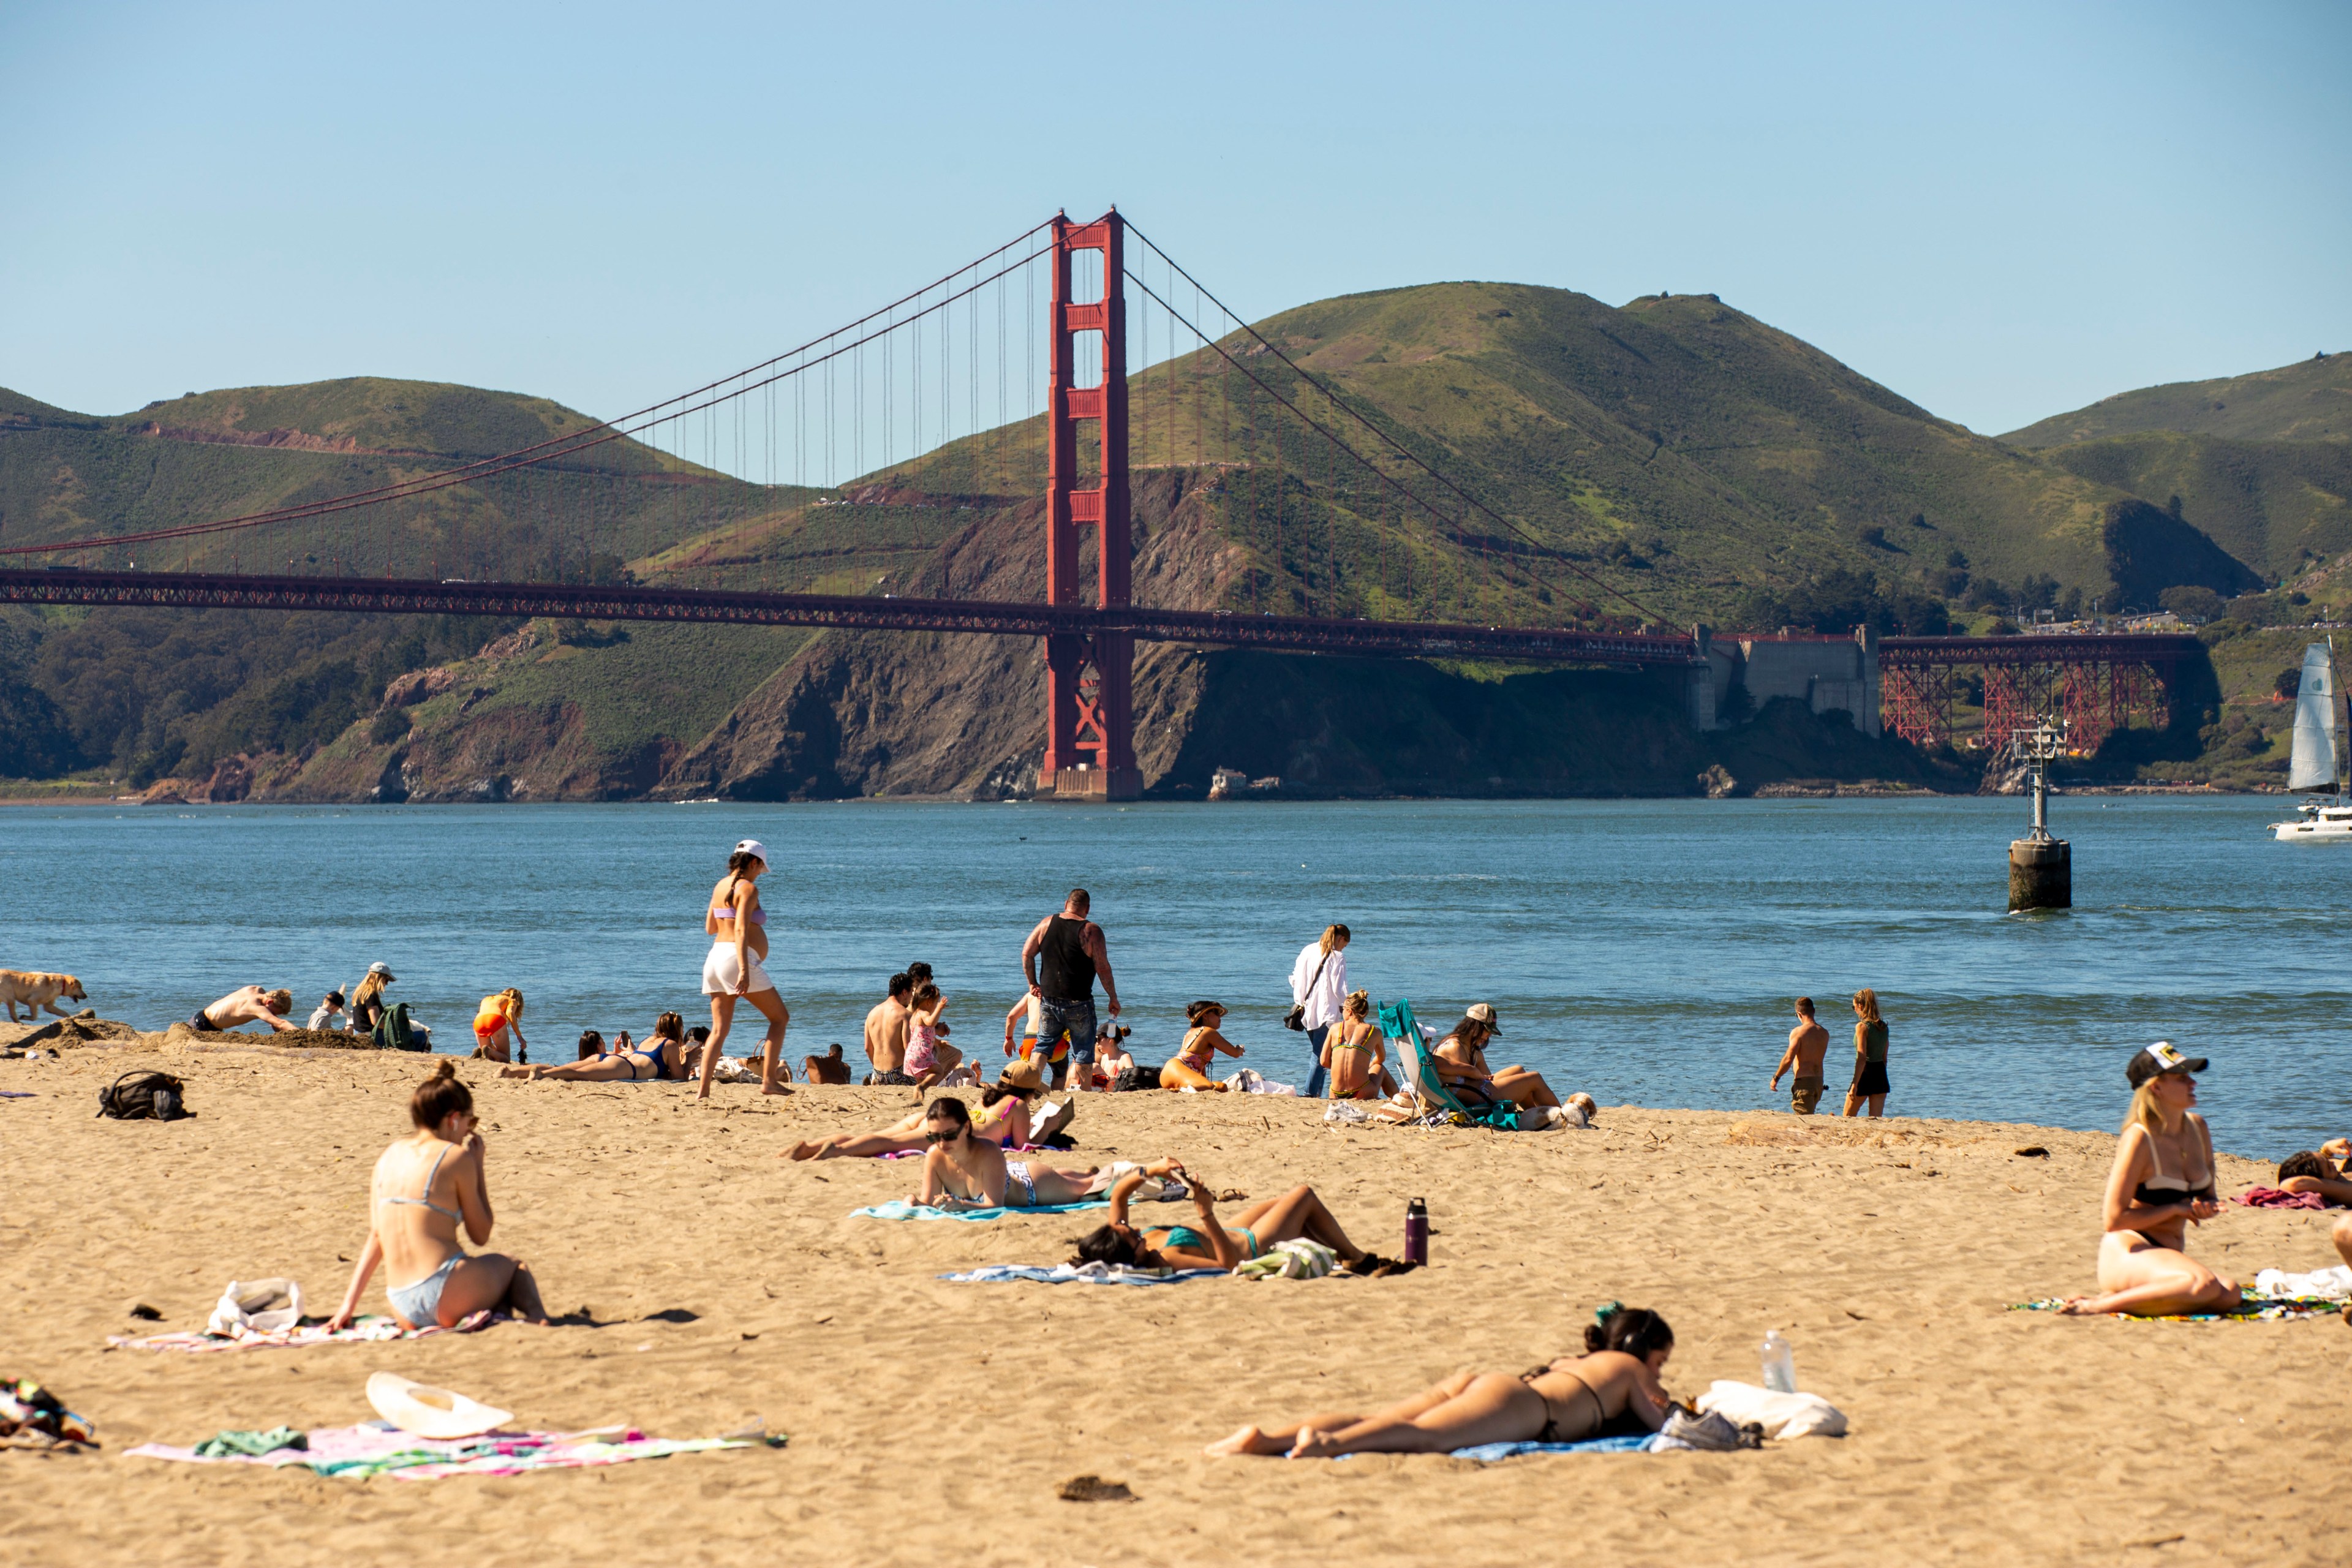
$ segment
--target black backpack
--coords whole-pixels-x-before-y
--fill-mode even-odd
[[[1160,1089],[1160,1068],[1137,1063],[1122,1070],[1109,1086],[1114,1092],[1129,1092]]]
[[[110,1119],[176,1121],[194,1115],[184,1107],[184,1085],[180,1079],[162,1072],[134,1071],[122,1075],[100,1094],[99,1117]]]

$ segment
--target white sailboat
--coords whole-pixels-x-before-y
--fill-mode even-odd
[[[2339,786],[2332,642],[2308,644],[2297,691],[2288,789],[2334,791],[2328,797],[2310,796],[2301,805],[2297,819],[2271,825],[2275,839],[2284,842],[2352,841],[2352,806]]]

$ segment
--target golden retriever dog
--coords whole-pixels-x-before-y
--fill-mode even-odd
[[[17,1006],[26,1007],[28,1019],[37,1020],[44,1006],[59,1017],[71,1016],[56,1003],[60,995],[79,1002],[87,998],[79,979],[67,973],[0,969],[0,1002],[5,1003],[8,1020],[16,1023]]]

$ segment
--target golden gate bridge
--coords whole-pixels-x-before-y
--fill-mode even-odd
[[[1044,643],[1047,712],[1041,794],[1126,799],[1141,790],[1133,748],[1132,659],[1137,640],[1305,653],[1591,664],[1703,672],[1708,633],[1664,634],[1640,603],[1450,478],[1427,445],[1349,401],[1237,316],[1115,210],[1087,224],[1059,215],[946,277],[822,338],[659,404],[487,456],[245,514],[0,548],[0,558],[49,557],[47,565],[0,566],[0,601],[743,624],[1033,637]],[[1013,432],[1042,414],[1044,602],[780,591],[739,584],[757,568],[697,531],[696,489],[748,468],[808,506],[853,505],[858,495],[970,497],[1025,470]],[[2091,749],[2113,727],[2167,721],[2176,664],[2197,646],[2186,637],[1888,637],[1877,643],[1886,725],[1922,746],[1948,740],[1958,673],[1982,670],[1988,734],[2029,710],[2063,711]],[[1250,561],[1212,608],[1135,603],[1133,480],[1145,468],[1213,473]],[[544,581],[460,580],[439,573],[466,560],[452,516],[463,497],[492,497],[541,550]],[[630,557],[663,582],[618,581],[609,563]],[[1144,369],[1130,375],[1130,325],[1139,329]],[[864,491],[833,484],[845,459]]]

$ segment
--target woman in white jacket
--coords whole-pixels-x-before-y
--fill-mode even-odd
[[[1329,1028],[1340,1019],[1349,988],[1345,955],[1351,936],[1347,925],[1335,923],[1328,927],[1318,941],[1301,949],[1288,979],[1294,1002],[1304,1010],[1301,1018],[1309,1046],[1309,1071],[1304,1096],[1321,1099],[1327,1087],[1327,1074],[1321,1061],[1321,1049]]]

